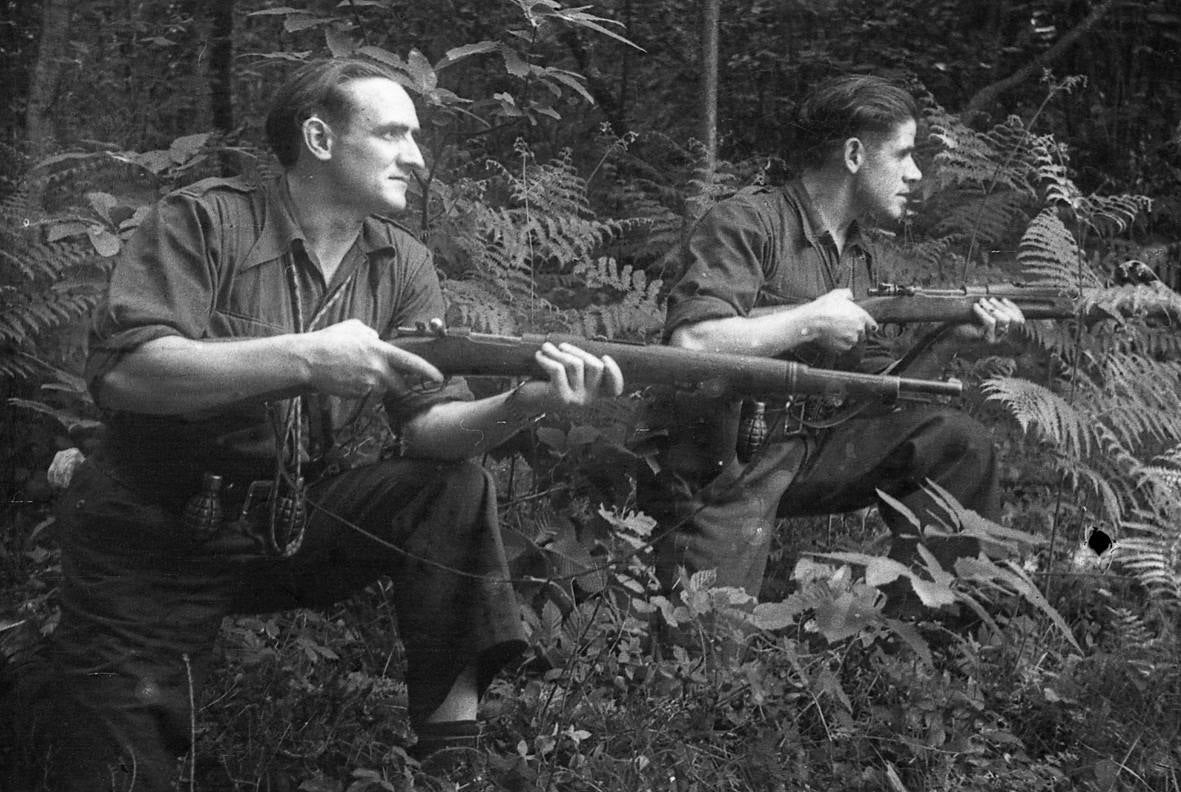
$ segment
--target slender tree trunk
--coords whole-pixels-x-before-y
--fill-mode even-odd
[[[720,0],[702,0],[701,69],[702,102],[701,107],[701,140],[704,145],[706,158],[705,167],[708,173],[712,174],[716,167],[718,142],[717,138],[718,76],[718,47],[720,8]]]
[[[70,18],[70,0],[45,0],[42,7],[41,32],[34,63],[30,71],[28,97],[25,124],[25,135],[31,155],[35,158],[42,156],[52,148],[56,138],[53,121],[50,112],[59,81],[63,53],[66,47]]]
[[[631,75],[634,59],[633,49],[627,46],[624,50],[619,83],[618,98],[619,115],[625,124],[628,118],[630,109],[630,89]],[[630,32],[633,26],[634,17],[632,0],[625,0],[624,11],[624,29]],[[627,129],[617,129],[616,134],[626,134]]]
[[[232,83],[234,10],[232,0],[225,0],[208,4],[211,24],[208,79],[210,91],[211,112],[213,127],[224,132],[230,132],[234,127]]]

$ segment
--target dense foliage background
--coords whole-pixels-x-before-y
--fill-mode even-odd
[[[1124,319],[1039,325],[1001,349],[965,348],[950,371],[970,385],[964,406],[987,423],[1005,453],[1006,529],[948,504],[946,523],[988,537],[989,554],[949,569],[896,570],[882,557],[884,530],[874,513],[784,524],[760,602],[695,575],[676,604],[662,597],[650,576],[649,543],[667,529],[634,510],[633,470],[651,460],[633,432],[638,394],[586,415],[553,416],[485,461],[501,479],[502,513],[533,650],[517,672],[498,681],[485,706],[491,745],[451,769],[409,761],[395,617],[380,585],[334,611],[227,620],[219,649],[223,660],[194,726],[189,788],[328,792],[464,788],[627,790],[1181,790],[1179,623],[1181,596],[1181,369],[1174,288],[1181,282],[1181,14],[1171,0],[606,0],[582,7],[553,0],[312,0],[304,1],[6,0],[0,32],[0,74],[9,106],[0,124],[0,649],[16,658],[33,637],[53,631],[58,574],[48,466],[56,450],[90,444],[99,419],[77,377],[88,318],[114,255],[160,193],[209,175],[274,172],[259,133],[268,95],[295,60],[356,53],[393,65],[418,100],[428,164],[406,222],[434,250],[454,322],[503,333],[548,328],[648,341],[660,325],[660,257],[692,217],[738,186],[792,175],[793,105],[814,81],[839,71],[872,71],[905,80],[925,105],[923,202],[901,231],[875,240],[896,281],[947,285],[1021,278],[1097,289],[1091,313]],[[905,620],[884,613],[877,587],[901,575],[919,592],[925,608]],[[1116,287],[1118,271],[1134,260],[1147,263],[1165,284]],[[709,4],[716,3],[717,74],[708,69]],[[654,645],[654,629],[681,638]]]

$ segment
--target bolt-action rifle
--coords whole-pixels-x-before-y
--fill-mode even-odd
[[[428,325],[399,329],[390,343],[427,360],[446,375],[477,376],[545,376],[545,371],[535,362],[534,353],[546,342],[572,344],[595,356],[609,355],[619,365],[628,386],[669,385],[711,398],[752,398],[783,402],[796,395],[822,395],[847,399],[873,399],[889,402],[900,399],[928,400],[932,397],[960,395],[963,385],[957,380],[931,380],[815,369],[802,364],[772,358],[693,351],[675,347],[593,339],[557,333],[513,336],[476,333],[467,328],[446,328],[437,320]]]
[[[1088,324],[1143,310],[1151,317],[1177,318],[1181,313],[1181,298],[1158,281],[1110,288],[1068,288],[1050,285],[1036,285],[1019,282],[954,288],[933,288],[885,283],[869,290],[868,296],[856,302],[879,323],[960,323],[977,321],[972,307],[985,297],[1008,299],[1018,306],[1027,320],[1079,318]],[[797,304],[758,307],[750,315],[759,316],[797,306]]]
[[[1020,283],[940,289],[882,283],[876,288],[869,290],[868,297],[856,302],[880,323],[955,322],[971,322],[977,318],[972,308],[983,298],[1007,299],[1018,305],[1026,319],[1061,319],[1075,316],[1079,313],[1077,292],[1073,295],[1056,287],[1036,286]]]
[[[984,297],[1009,299],[1020,308],[1026,319],[1062,319],[1076,317],[1089,324],[1104,319],[1118,318],[1125,313],[1146,309],[1150,316],[1176,316],[1181,300],[1159,281],[1112,288],[1067,288],[1020,283],[940,289],[884,283],[869,291],[869,296],[857,303],[880,323],[905,323],[924,322],[955,323],[975,321],[973,306]]]

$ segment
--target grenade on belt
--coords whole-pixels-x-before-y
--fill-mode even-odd
[[[198,540],[205,541],[213,537],[221,527],[223,516],[220,494],[222,483],[222,477],[208,472],[203,475],[201,490],[190,498],[184,507],[182,519],[187,530]]]
[[[281,556],[286,557],[293,555],[302,544],[306,522],[306,499],[304,478],[296,478],[294,485],[289,489],[284,487],[282,494],[275,493],[271,506],[269,543],[271,551]]]
[[[765,402],[753,402],[743,401],[737,439],[736,452],[738,461],[744,464],[750,461],[762,447],[766,440],[768,432],[765,415]]]

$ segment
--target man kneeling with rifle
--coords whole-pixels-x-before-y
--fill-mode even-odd
[[[800,107],[799,128],[803,159],[802,177],[782,188],[749,188],[711,208],[670,256],[666,271],[668,294],[665,340],[673,346],[719,353],[787,357],[818,368],[875,370],[866,341],[878,324],[858,303],[879,280],[861,233],[863,223],[896,222],[903,217],[911,191],[922,175],[913,158],[918,112],[912,96],[884,80],[866,75],[837,78],[818,86]],[[641,475],[640,506],[666,526],[677,526],[657,555],[664,582],[672,583],[678,570],[716,569],[716,585],[738,586],[757,596],[764,575],[773,526],[776,518],[852,511],[876,504],[895,537],[892,555],[907,562],[914,556],[915,526],[878,496],[879,490],[898,500],[927,525],[935,504],[922,487],[929,478],[968,508],[995,520],[999,507],[996,455],[986,429],[960,411],[934,405],[840,419],[823,399],[804,399],[763,406],[671,395],[657,410],[671,426],[654,475]],[[954,335],[995,341],[1025,320],[1013,302],[985,297],[974,304],[972,319]],[[973,542],[955,536],[932,548],[942,559],[975,552]],[[751,427],[768,426],[768,437],[748,444]]]
[[[47,752],[36,768],[54,790],[174,790],[178,758],[190,749],[193,707],[208,674],[219,627],[225,614],[328,605],[384,575],[392,579],[400,635],[406,647],[409,712],[421,755],[440,747],[475,744],[477,695],[526,642],[502,547],[491,477],[468,459],[503,441],[547,410],[621,394],[624,379],[615,363],[569,346],[546,345],[530,356],[542,378],[480,402],[422,358],[388,343],[395,330],[444,315],[439,282],[428,250],[387,216],[405,209],[408,183],[423,162],[414,137],[420,127],[413,104],[394,76],[371,61],[337,60],[308,64],[280,88],[267,121],[267,136],[284,169],[279,179],[261,187],[238,180],[207,180],[166,196],[142,225],[117,262],[92,341],[87,376],[108,425],[108,437],[73,476],[60,515],[62,558],[61,618],[44,678],[17,683],[24,753]]]

